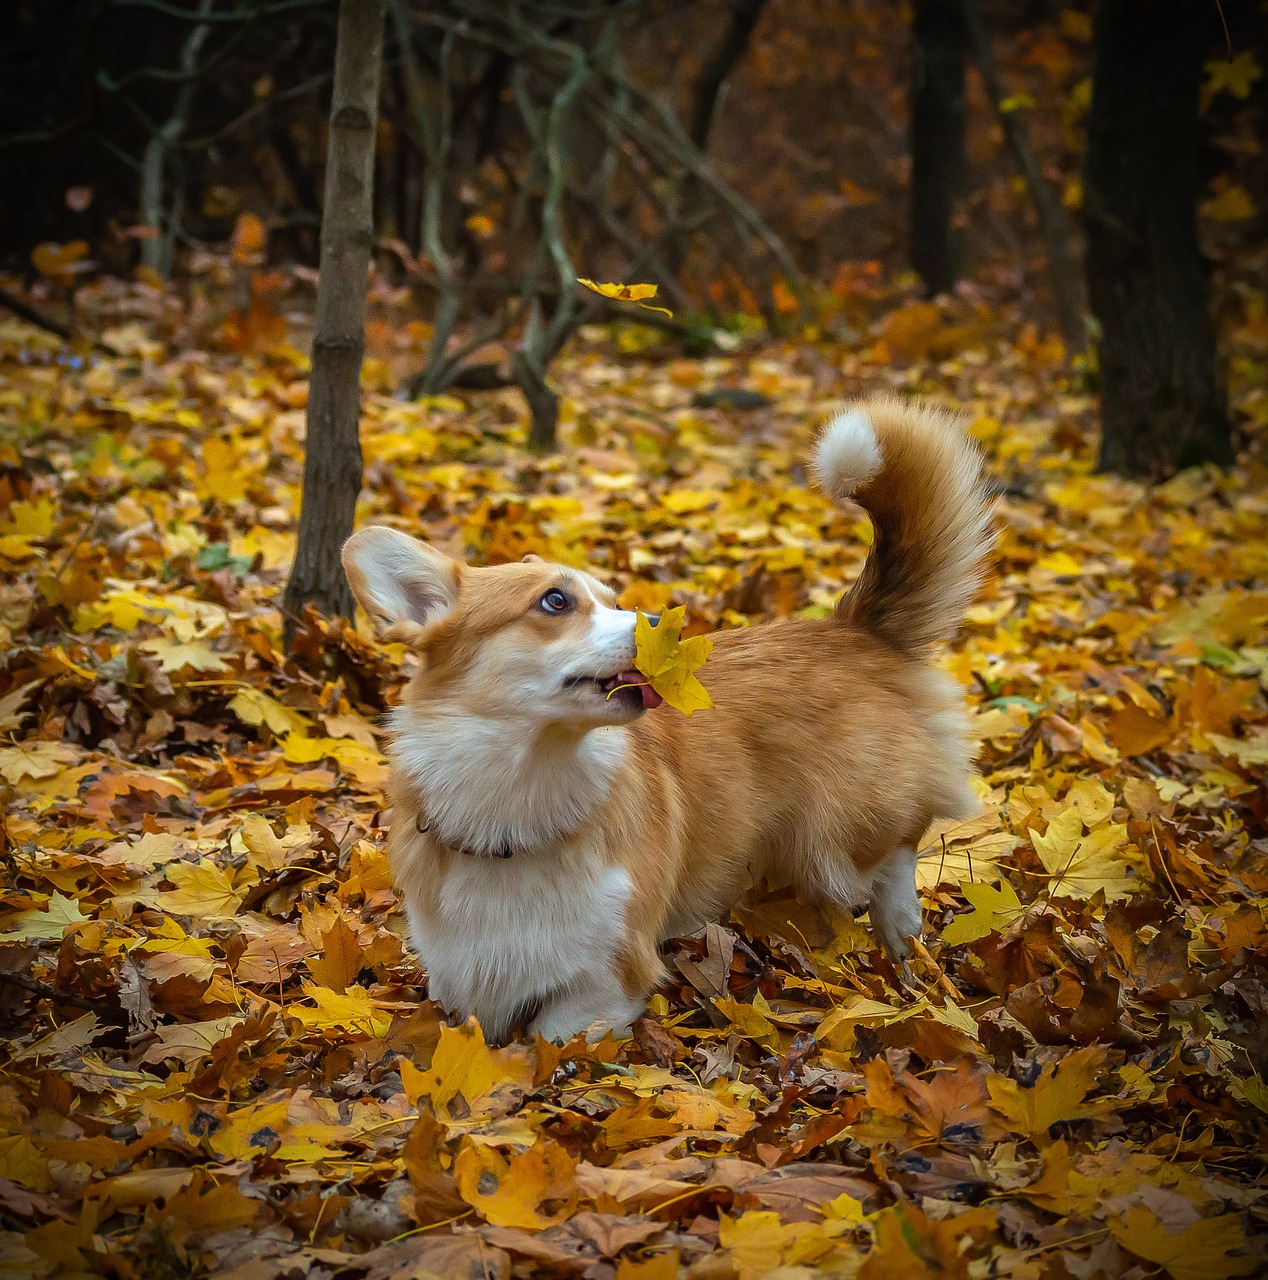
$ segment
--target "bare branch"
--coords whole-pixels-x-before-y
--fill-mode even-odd
[[[145,10],[188,22],[201,24],[205,22],[222,25],[239,24],[296,12],[320,8],[335,8],[330,0],[279,0],[275,3],[252,5],[240,10],[205,16],[197,10],[187,10],[160,0],[113,0],[112,8],[116,10]]]
[[[962,0],[965,21],[986,90],[995,106],[1003,128],[1021,168],[1032,197],[1048,249],[1051,277],[1063,337],[1070,354],[1077,354],[1086,350],[1086,332],[1079,284],[1080,276],[1072,247],[1072,233],[1061,207],[1043,173],[1032,148],[1020,112],[1009,108],[1005,91],[976,0]]]

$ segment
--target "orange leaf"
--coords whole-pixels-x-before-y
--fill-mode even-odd
[[[244,212],[238,216],[231,241],[232,255],[235,262],[245,264],[254,256],[259,254],[264,250],[266,234],[264,225],[260,218],[250,212]]]
[[[574,1211],[578,1200],[574,1161],[560,1144],[547,1140],[540,1142],[522,1155],[507,1161],[495,1147],[467,1145],[456,1157],[453,1173],[461,1196],[493,1225],[538,1230],[562,1222]]]
[[[1108,736],[1113,745],[1126,756],[1142,755],[1170,740],[1173,732],[1169,723],[1153,716],[1138,706],[1131,704],[1111,716],[1108,726]]]
[[[309,957],[308,970],[319,985],[341,992],[354,982],[361,968],[362,948],[357,936],[341,916],[322,936],[322,952],[320,956]]]

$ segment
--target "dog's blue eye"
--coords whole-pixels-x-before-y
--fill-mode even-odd
[[[549,613],[557,614],[567,611],[571,606],[571,601],[565,592],[555,587],[547,592],[541,597],[540,604],[542,609]]]

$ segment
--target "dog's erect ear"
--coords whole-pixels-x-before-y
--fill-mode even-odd
[[[381,526],[371,526],[358,531],[345,544],[342,551],[342,562],[355,597],[375,622],[386,628],[402,622],[425,625],[437,620],[453,608],[457,600],[459,567],[452,559],[400,531]]]

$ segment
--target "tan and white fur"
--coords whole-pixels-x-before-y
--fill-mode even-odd
[[[539,561],[471,568],[393,529],[369,526],[345,545],[344,563],[356,597],[391,637],[412,645],[420,666],[391,717],[390,860],[434,1000],[464,1016],[477,1014],[489,1038],[504,1038],[520,1025],[560,1041],[582,1030],[627,1029],[663,973],[657,944],[718,916],[758,880],[790,883],[804,896],[846,907],[868,902],[873,930],[892,958],[902,959],[923,923],[914,880],[916,844],[930,822],[972,812],[972,754],[960,689],[930,661],[932,647],[955,631],[976,589],[988,542],[989,509],[976,452],[951,417],[905,402],[882,400],[842,407],[817,443],[817,479],[835,501],[853,495],[872,517],[876,539],[858,580],[826,621],[798,620],[718,633],[702,675],[716,706],[688,718],[637,687],[610,691],[633,677],[635,613],[618,609],[612,590],[584,571]]]

